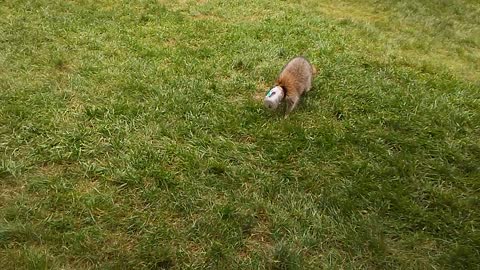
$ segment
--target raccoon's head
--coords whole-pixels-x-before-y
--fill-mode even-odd
[[[278,107],[279,103],[273,102],[275,101],[265,99],[264,102],[265,107],[270,110],[274,110]]]
[[[272,88],[267,94],[264,99],[264,106],[269,109],[271,110],[275,110],[278,106],[282,100],[284,96],[283,90],[281,87],[277,86],[277,87]]]

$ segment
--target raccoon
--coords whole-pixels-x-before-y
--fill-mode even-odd
[[[296,57],[291,60],[284,66],[277,79],[274,85],[282,88],[285,95],[284,99],[286,104],[285,114],[285,118],[287,118],[289,114],[297,105],[299,101],[301,96],[312,88],[312,82],[314,76],[317,72],[315,68],[306,58],[302,57]]]

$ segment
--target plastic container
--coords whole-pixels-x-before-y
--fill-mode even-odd
[[[269,109],[271,110],[275,110],[284,98],[284,93],[283,89],[279,86],[277,86],[269,90],[264,99],[264,106]]]

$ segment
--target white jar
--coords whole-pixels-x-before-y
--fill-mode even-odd
[[[284,93],[283,89],[279,86],[275,86],[277,87],[272,88],[267,94],[264,99],[264,106],[269,109],[271,110],[275,110],[283,99],[284,97]]]

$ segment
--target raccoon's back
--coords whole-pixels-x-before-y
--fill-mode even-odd
[[[296,57],[289,62],[283,69],[280,74],[277,80],[277,85],[281,86],[284,88],[288,95],[297,94],[301,94],[305,91],[308,91],[311,87],[312,78],[314,73],[314,69],[312,65],[305,58],[301,57]]]

